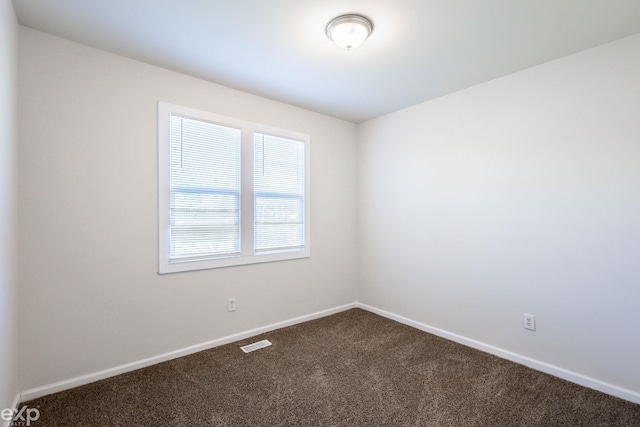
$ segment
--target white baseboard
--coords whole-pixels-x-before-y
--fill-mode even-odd
[[[44,396],[80,386],[128,372],[212,348],[238,341],[267,332],[334,314],[356,307],[356,303],[349,304],[291,319],[213,340],[133,362],[92,373],[34,388],[24,391],[16,396],[18,400],[15,406],[21,402],[24,402]]]
[[[478,341],[415,321],[362,303],[352,303],[345,305],[276,323],[180,349],[134,362],[23,391],[15,396],[13,407],[17,408],[20,403],[47,395],[76,387],[107,378],[201,351],[238,341],[257,335],[285,327],[316,319],[357,307],[412,327],[485,352],[592,389],[638,404],[640,404],[640,393],[626,389],[561,368],[547,363],[536,360]]]
[[[546,363],[529,358],[497,347],[437,328],[361,303],[356,303],[355,306],[398,322],[432,334],[494,355],[551,375],[585,387],[593,389],[640,405],[640,393],[613,385],[599,380]]]
[[[17,410],[19,409],[19,405],[22,400],[21,399],[21,393],[16,393],[12,402],[11,410],[12,409]]]

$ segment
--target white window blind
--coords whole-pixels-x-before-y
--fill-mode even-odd
[[[240,155],[241,133],[238,129],[172,115],[170,119],[170,262],[180,262],[234,255],[240,253]]]
[[[254,133],[254,236],[256,252],[291,250],[298,250],[304,248],[305,237],[304,232],[305,185],[304,142],[258,133]]]

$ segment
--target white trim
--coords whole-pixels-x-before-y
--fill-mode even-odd
[[[571,371],[453,333],[409,319],[399,315],[361,303],[356,302],[302,316],[235,334],[126,364],[27,390],[15,395],[13,407],[17,408],[19,403],[80,386],[173,359],[241,340],[264,333],[334,314],[354,308],[360,308],[381,316],[432,334],[528,367],[547,374],[635,403],[640,405],[640,393],[611,384]]]
[[[583,386],[638,404],[640,404],[640,393],[608,383],[562,368],[509,351],[425,324],[412,320],[402,316],[361,303],[356,303],[355,306],[395,321],[458,343],[499,357],[528,367],[533,369],[568,381]]]
[[[241,340],[278,329],[313,320],[351,309],[356,307],[356,303],[352,303],[283,321],[198,344],[140,360],[111,368],[37,387],[24,391],[18,397],[19,401],[27,401],[44,396],[80,386],[128,372],[132,371],[177,358]]]
[[[16,393],[12,402],[12,404],[11,409],[18,410],[20,404],[23,400],[21,396],[21,393]]]

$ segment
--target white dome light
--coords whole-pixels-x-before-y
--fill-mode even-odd
[[[373,25],[370,20],[360,15],[349,14],[340,16],[333,19],[326,27],[326,34],[336,45],[343,49],[350,50],[356,48],[361,45],[364,41],[371,33],[373,29]]]

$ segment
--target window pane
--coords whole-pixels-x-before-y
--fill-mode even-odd
[[[170,129],[170,260],[174,262],[195,259],[205,259],[236,254],[240,252],[240,130],[171,115]]]
[[[256,133],[254,137],[254,188],[255,214],[254,235],[256,252],[267,251],[300,249],[304,247],[304,143],[298,141]]]
[[[267,196],[256,196],[255,201],[256,218],[255,229],[255,251],[271,250],[304,247],[303,233],[304,229],[303,210],[303,202],[302,198],[282,198],[275,196],[271,197]]]

